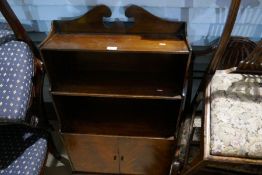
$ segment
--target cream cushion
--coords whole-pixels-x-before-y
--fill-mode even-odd
[[[218,72],[216,72],[211,82],[211,96],[210,129],[211,129],[210,133],[211,137],[210,142],[210,151],[211,155],[240,157],[253,158],[262,158],[262,75],[250,75]]]

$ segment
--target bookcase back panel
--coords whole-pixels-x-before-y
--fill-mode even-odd
[[[185,70],[188,59],[188,54],[181,55],[165,54],[122,53],[106,52],[102,53],[92,52],[82,52],[68,51],[64,52],[54,51],[44,51],[46,66],[49,72],[49,77],[53,87],[58,87],[60,83],[71,80],[89,83],[94,83],[93,79],[99,82],[111,80],[109,81],[113,83],[119,80],[123,81],[124,80],[138,84],[142,81],[149,81],[153,80],[156,82],[166,82],[182,89]]]
[[[75,97],[69,96],[54,96],[54,100],[57,105],[58,112],[61,120],[61,131],[69,133],[95,134],[108,135],[137,136],[146,137],[150,137],[154,136],[159,137],[172,137],[174,133],[180,103],[179,101],[161,100],[152,100],[122,99],[100,98]]]

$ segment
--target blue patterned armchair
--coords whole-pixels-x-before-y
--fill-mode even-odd
[[[4,23],[0,23],[0,175],[11,175],[22,174],[37,175],[44,172],[42,170],[46,159],[50,136],[50,135],[45,128],[47,121],[44,117],[42,105],[42,86],[44,73],[40,59],[39,53],[34,44],[27,35],[24,29],[11,9],[6,0],[0,0],[0,10],[10,25]]]

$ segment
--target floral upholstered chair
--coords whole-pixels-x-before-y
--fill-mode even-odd
[[[224,30],[217,48],[212,59],[205,76],[190,108],[189,113],[181,123],[178,142],[176,160],[173,164],[175,171],[171,171],[175,174],[262,174],[262,41],[255,43],[245,38],[239,37],[228,38],[229,32]],[[197,111],[199,106],[202,106],[202,114],[198,115]],[[200,129],[199,136],[194,133]]]
[[[228,71],[222,70],[217,71],[208,85],[205,94],[205,108],[203,128],[205,135],[204,140],[205,144],[204,149],[206,153],[206,159],[211,161],[211,163],[206,162],[209,167],[218,168],[222,168],[232,171],[253,174],[262,174],[262,39],[253,51],[245,60],[240,63],[238,67],[235,67]]]
[[[39,54],[34,44],[27,35],[23,27],[11,9],[6,0],[0,0],[0,9],[3,15],[9,23],[10,27],[6,24],[0,24],[0,175],[14,175],[18,174],[27,175],[37,175],[43,172],[42,169],[46,159],[48,145],[50,136],[43,126],[46,121],[43,116],[42,103],[42,90],[43,70]]]
[[[239,172],[253,174],[262,174],[262,41],[260,41],[250,55],[237,66],[230,69],[221,70],[217,70],[208,83],[203,95],[204,106],[203,107],[203,116],[195,116],[193,125],[189,124],[183,126],[194,129],[182,129],[184,137],[189,133],[190,141],[184,141],[184,144],[189,144],[186,153],[187,159],[185,164],[183,173],[190,174],[203,167],[217,169],[222,169],[235,172]],[[196,156],[199,161],[194,162],[194,157],[190,156],[190,143],[195,139],[200,143],[200,151],[199,148]],[[201,127],[200,135],[196,136],[194,132]],[[196,118],[200,118],[203,122],[197,122]]]
[[[225,70],[217,70],[207,85],[204,92],[204,105],[202,121],[202,126],[200,138],[201,152],[196,158],[201,158],[197,165],[192,162],[191,166],[185,166],[184,174],[189,174],[201,168],[205,167],[206,170],[212,170],[212,169],[228,171],[232,173],[258,174],[262,174],[262,39],[249,55],[236,66]],[[238,53],[242,51],[231,51],[230,52]],[[251,41],[246,41],[250,46]],[[233,57],[226,57],[229,59],[233,59]]]
[[[181,174],[192,174],[200,170],[212,172],[213,170],[226,172],[227,174],[231,173],[240,174],[238,173],[251,174],[262,174],[262,41],[260,41],[254,49],[247,52],[251,52],[245,59],[239,62],[234,62],[234,57],[243,50],[228,50],[227,52],[231,53],[231,57],[223,57],[231,60],[233,64],[231,69],[220,70],[216,70],[214,75],[206,79],[206,85],[203,91],[203,115],[200,117],[202,121],[200,124],[201,129],[199,142],[200,148],[194,157],[192,153],[193,151],[189,146],[191,141],[187,141],[188,146],[187,155]],[[246,46],[254,46],[253,42],[246,40]],[[194,129],[187,129],[189,135],[193,135]],[[221,65],[222,61],[221,59],[218,67],[223,68]],[[191,127],[189,123],[189,128]]]

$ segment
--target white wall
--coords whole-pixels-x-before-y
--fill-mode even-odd
[[[205,45],[221,34],[227,14],[230,0],[9,0],[9,2],[15,12],[24,25],[26,26],[27,30],[39,32],[48,32],[50,28],[50,24],[51,20],[77,16],[83,14],[93,6],[99,4],[104,4],[109,5],[113,13],[111,19],[119,18],[121,20],[127,20],[124,15],[124,7],[130,4],[134,4],[142,6],[149,11],[154,14],[161,17],[173,20],[180,20],[188,22],[188,34],[191,43],[195,45]],[[242,4],[234,30],[233,34],[238,35],[245,36],[257,39],[262,37],[262,0],[242,0]],[[4,20],[2,16],[0,16],[0,20]]]

